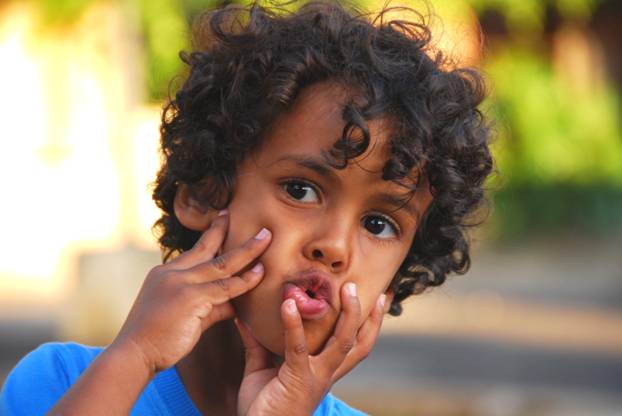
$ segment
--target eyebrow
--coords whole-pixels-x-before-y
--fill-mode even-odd
[[[337,180],[338,178],[334,167],[330,165],[327,161],[321,158],[306,156],[288,155],[277,160],[276,162],[287,161],[293,162],[305,168],[312,170],[323,177],[332,180]],[[414,197],[414,193],[410,193],[405,196],[385,192],[381,192],[374,195],[379,200],[394,207],[395,210],[403,209],[417,220],[419,219],[419,213],[416,208],[409,204],[410,200]]]
[[[405,211],[419,221],[419,213],[416,208],[409,204],[410,200],[414,197],[414,193],[409,194],[405,199],[404,197],[399,195],[388,193],[380,193],[376,196],[384,202],[394,207],[396,211],[402,209],[406,210]]]
[[[310,169],[314,171],[321,176],[328,179],[335,180],[338,178],[335,172],[335,168],[328,163],[325,159],[307,156],[288,155],[281,158],[277,160],[277,163],[283,161],[289,161],[294,162],[299,165],[306,168]]]

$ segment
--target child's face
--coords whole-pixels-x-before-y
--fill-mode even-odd
[[[239,166],[233,199],[228,208],[230,213],[230,228],[223,247],[224,251],[237,247],[263,227],[269,228],[273,235],[271,244],[259,259],[265,267],[265,277],[254,290],[234,300],[238,315],[251,329],[257,340],[274,353],[281,354],[284,346],[283,331],[280,319],[280,306],[287,295],[295,298],[302,314],[309,350],[316,353],[331,334],[341,309],[339,292],[345,282],[356,282],[363,318],[367,317],[380,294],[387,293],[388,287],[411,245],[421,215],[425,212],[432,198],[427,189],[417,192],[404,209],[392,204],[389,196],[404,197],[407,190],[381,177],[387,154],[382,121],[369,122],[371,141],[368,150],[342,170],[331,169],[322,158],[322,151],[328,151],[342,134],[344,123],[341,114],[347,95],[332,83],[318,83],[304,90],[290,111],[278,119],[260,149]],[[310,303],[303,293],[307,288],[312,290]]]

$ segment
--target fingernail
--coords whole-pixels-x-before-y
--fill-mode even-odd
[[[378,305],[381,310],[384,310],[384,308],[386,300],[386,294],[381,294],[379,297],[378,301]]]
[[[226,209],[222,209],[224,210],[220,210],[217,215],[219,216],[223,216],[228,214],[228,210]]]
[[[255,239],[260,240],[267,238],[270,234],[270,233],[266,228],[262,228],[258,234],[254,237]]]
[[[295,301],[292,299],[288,299],[284,302],[286,302],[286,309],[289,314],[293,314],[292,315],[297,313],[297,307]]]
[[[346,291],[350,296],[355,297],[357,296],[357,293],[356,284],[351,282],[346,284]]]
[[[263,273],[264,268],[262,264],[263,263],[258,262],[251,270],[256,273]]]

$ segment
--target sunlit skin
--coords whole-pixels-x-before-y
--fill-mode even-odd
[[[381,178],[382,168],[387,161],[386,142],[389,123],[379,120],[370,122],[371,143],[367,151],[342,171],[327,167],[323,174],[296,159],[305,158],[325,164],[322,152],[328,150],[341,135],[345,124],[341,114],[349,93],[332,83],[319,83],[304,90],[290,111],[277,120],[259,150],[239,166],[234,197],[229,207],[230,227],[224,246],[224,252],[239,245],[264,226],[273,233],[271,245],[259,258],[265,268],[265,277],[255,289],[233,300],[238,316],[248,325],[259,342],[274,353],[283,354],[283,332],[279,312],[285,283],[300,272],[316,269],[327,274],[332,282],[333,302],[323,318],[304,321],[305,332],[310,352],[317,352],[331,333],[340,311],[339,291],[345,282],[356,282],[363,317],[367,316],[381,293],[385,292],[408,251],[417,228],[418,220],[431,201],[430,193],[422,189],[409,202],[408,209],[398,207],[386,201],[382,194],[404,196],[405,188]]]

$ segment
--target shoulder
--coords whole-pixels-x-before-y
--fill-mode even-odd
[[[351,407],[344,402],[329,393],[325,397],[322,401],[319,406],[314,413],[313,416],[366,416],[366,414],[362,412]]]
[[[65,343],[54,342],[43,344],[23,357],[12,370],[7,377],[0,393],[0,415],[11,415],[42,414],[53,405],[76,380],[102,350],[102,347],[92,347],[74,343]]]

